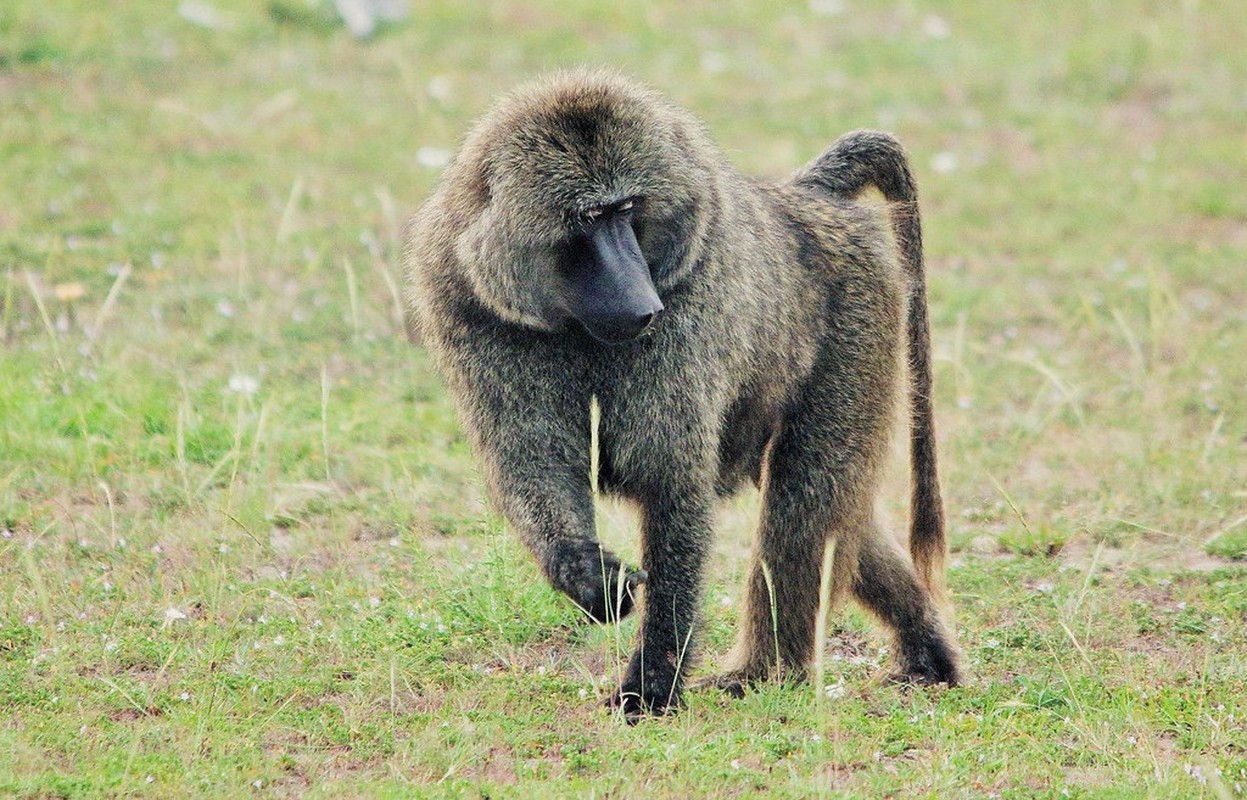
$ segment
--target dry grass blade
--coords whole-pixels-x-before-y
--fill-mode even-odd
[[[833,574],[836,540],[829,536],[824,546],[823,556],[820,575],[819,604],[815,625],[814,650],[814,679],[813,686],[815,701],[821,700],[824,696],[827,624],[831,609],[833,581]]]

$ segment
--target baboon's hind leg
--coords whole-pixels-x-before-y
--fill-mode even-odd
[[[852,586],[855,597],[869,610],[877,616],[894,635],[901,678],[924,684],[957,684],[959,679],[956,651],[936,603],[928,590],[920,581],[907,553],[872,521],[862,540],[858,555],[859,559]]]
[[[813,658],[816,617],[820,607],[820,578],[825,546],[830,536],[836,543],[836,564],[832,584],[833,597],[849,590],[843,567],[854,563],[857,536],[852,533],[852,520],[860,503],[835,492],[835,448],[827,445],[836,434],[826,417],[808,408],[791,418],[774,441],[764,488],[763,508],[741,615],[739,636],[724,673],[705,682],[740,697],[748,684],[771,677],[803,678]]]

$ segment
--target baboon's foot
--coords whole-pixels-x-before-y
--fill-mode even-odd
[[[647,572],[626,566],[612,553],[592,539],[563,540],[555,545],[548,559],[546,571],[553,585],[568,595],[592,621],[600,623],[616,622],[627,616],[634,607],[638,588],[647,578]]]
[[[692,688],[699,690],[711,689],[720,691],[735,699],[740,699],[744,697],[748,689],[760,679],[744,670],[735,670],[707,677],[696,682]]]
[[[699,680],[694,687],[698,689],[713,689],[721,691],[735,699],[743,698],[750,689],[775,677],[774,670],[763,666],[730,669],[722,673]],[[804,670],[789,668],[783,672],[782,678],[787,681],[798,682],[805,678]]]
[[[917,636],[913,636],[900,644],[899,665],[901,670],[893,678],[898,682],[925,685],[946,684],[951,687],[956,686],[962,681],[957,662],[957,653],[941,633],[929,631]]]
[[[682,704],[681,693],[676,669],[673,665],[676,661],[674,654],[669,654],[669,658],[658,659],[658,664],[648,667],[642,667],[640,653],[633,657],[623,681],[607,700],[606,705],[612,709],[621,711],[628,724],[633,725],[648,716],[664,716],[675,712]]]

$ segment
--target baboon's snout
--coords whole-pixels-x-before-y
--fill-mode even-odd
[[[582,322],[586,328],[594,337],[607,344],[621,344],[634,340],[652,332],[665,311],[661,302],[655,296],[652,305],[617,310],[612,313],[582,318]]]

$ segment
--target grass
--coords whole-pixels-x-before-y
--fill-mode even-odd
[[[1056,5],[865,3],[460,4],[430,0],[368,42],[353,40],[322,2],[214,0],[216,28],[188,23],[173,4],[103,3],[6,4],[0,16],[0,605],[0,794],[19,797],[172,796],[774,796],[1231,797],[1247,793],[1247,209],[1242,134],[1247,118],[1247,30],[1232,4],[1062,3]],[[958,690],[909,692],[882,683],[887,654],[869,622],[853,609],[832,620],[824,686],[767,686],[738,702],[694,692],[684,713],[629,729],[601,709],[636,626],[592,630],[552,591],[482,500],[477,470],[426,356],[406,343],[395,299],[402,218],[429,193],[446,153],[491,97],[541,68],[584,62],[614,65],[660,87],[701,115],[736,165],[782,176],[851,127],[888,127],[910,147],[924,192],[944,478],[952,526],[951,587],[972,682]],[[756,499],[745,497],[724,512],[707,595],[703,674],[730,645]],[[628,511],[602,507],[603,535],[624,553],[636,554]],[[903,520],[900,464],[885,509]]]

